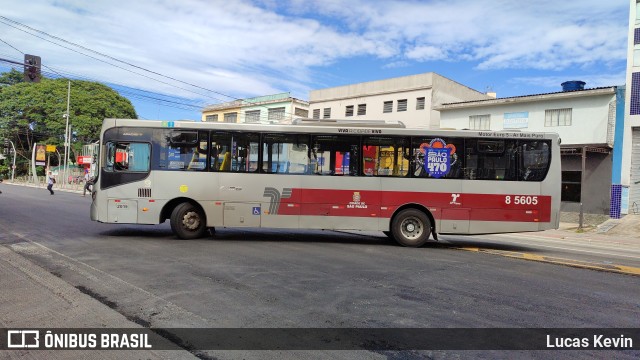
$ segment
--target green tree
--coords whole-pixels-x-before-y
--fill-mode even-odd
[[[13,68],[8,72],[0,74],[0,87],[12,85],[22,82],[24,82],[24,74],[14,68]]]
[[[0,138],[9,138],[14,142],[20,163],[30,158],[33,143],[56,145],[59,150],[63,148],[66,123],[65,115],[67,108],[67,79],[43,79],[38,83],[19,82],[0,87]],[[102,84],[95,82],[72,80],[71,87],[69,123],[72,129],[72,159],[80,152],[82,145],[98,141],[103,118],[138,118],[135,110],[130,101],[120,95],[114,90]],[[10,84],[12,79],[17,81],[16,71],[0,75],[0,84],[5,78]],[[52,165],[58,163],[57,156],[51,156]]]

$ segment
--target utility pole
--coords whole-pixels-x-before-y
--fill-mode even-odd
[[[10,140],[9,141],[10,145],[11,144],[13,152],[13,159],[12,168],[11,183],[15,182],[14,181],[15,172],[16,152],[14,143]]]
[[[33,176],[34,184],[39,187],[39,180],[37,175],[36,164],[35,166],[36,160],[36,155],[37,143],[34,143],[32,152],[31,163],[31,171]]]
[[[71,171],[69,168],[70,164],[71,143],[72,137],[72,125],[69,125],[69,129],[68,138],[69,140],[68,151],[66,155],[67,171],[68,171],[65,184],[69,183],[68,182],[68,179],[70,175]]]
[[[65,135],[64,140],[65,138],[64,148],[65,154],[64,158],[63,177],[64,175],[63,181],[61,185],[66,183],[68,176],[68,166],[67,162],[69,149],[69,128],[70,94],[70,81],[69,79],[68,84],[67,108],[67,109],[65,114],[63,116],[66,120]]]

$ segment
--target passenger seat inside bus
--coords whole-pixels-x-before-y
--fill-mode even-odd
[[[220,169],[220,171],[230,171],[231,163],[231,155],[229,151],[227,151],[224,155],[224,156]]]

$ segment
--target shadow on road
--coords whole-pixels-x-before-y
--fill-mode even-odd
[[[492,241],[488,241],[485,239],[479,239],[471,237],[466,238],[464,237],[459,237],[453,238],[446,237],[438,243],[440,246],[452,248],[477,248],[485,250],[491,250],[504,251],[517,252],[536,253],[541,251],[533,247],[529,247],[517,244],[500,242],[499,240]]]
[[[288,242],[361,244],[387,246],[396,246],[396,243],[381,233],[380,236],[376,236],[330,231],[314,230],[284,231],[280,229],[272,229],[254,228],[244,229],[234,228],[230,229],[224,228],[220,229],[216,229],[215,234],[206,236],[200,239],[186,240],[181,240],[174,236],[171,230],[167,227],[149,227],[133,225],[100,232],[100,235],[107,237],[127,237],[135,239],[165,239],[169,241],[180,241],[193,242],[202,241],[247,242],[274,242],[283,243]],[[434,247],[430,243],[427,247]]]
[[[335,243],[386,246],[400,246],[383,234],[378,235],[353,233],[325,230],[314,230],[284,231],[280,229],[246,228],[226,228],[216,229],[215,234],[198,239],[188,240],[181,240],[175,237],[168,226],[158,227],[151,227],[136,225],[131,225],[101,232],[100,234],[107,237],[127,237],[135,239],[163,239],[169,241],[185,241],[189,242],[206,241],[233,242],[269,242],[284,243],[288,242],[313,243]],[[493,242],[482,239],[459,237],[453,238],[447,237],[438,241],[429,241],[423,248],[439,249],[477,248],[491,250],[536,253],[536,249],[520,245],[505,243],[501,243],[497,240]]]

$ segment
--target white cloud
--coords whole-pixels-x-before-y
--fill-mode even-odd
[[[443,49],[439,47],[433,46],[428,46],[422,45],[420,46],[413,47],[406,51],[406,56],[408,59],[421,61],[442,60],[447,59],[447,52]]]
[[[627,29],[626,18],[627,6],[596,0],[573,2],[544,1],[528,2],[481,0],[472,1],[458,0],[421,2],[417,1],[396,1],[372,2],[364,0],[350,1],[350,7],[359,11],[345,11],[343,1],[317,1],[312,4],[322,13],[340,18],[347,22],[358,24],[360,31],[370,37],[385,37],[396,43],[416,43],[403,52],[394,55],[420,61],[440,60],[446,58],[452,61],[473,59],[479,62],[478,69],[514,68],[519,69],[565,69],[576,65],[580,66],[597,62],[606,62],[613,57],[624,58],[626,54],[626,33]]]

